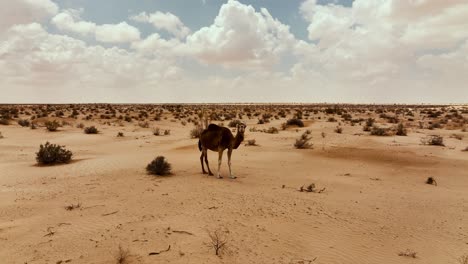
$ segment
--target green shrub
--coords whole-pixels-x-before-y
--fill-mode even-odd
[[[146,169],[148,173],[154,175],[163,176],[171,174],[171,164],[167,162],[164,156],[159,156],[147,165]]]
[[[70,161],[72,157],[72,152],[66,149],[65,150],[65,146],[55,145],[57,144],[51,144],[47,141],[45,145],[42,145],[41,143],[40,147],[39,152],[36,153],[36,160],[38,164],[45,165],[50,165],[70,162]]]

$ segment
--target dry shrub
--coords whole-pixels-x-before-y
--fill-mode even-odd
[[[154,129],[153,127],[152,133],[153,131],[153,135],[158,136],[162,135],[161,134],[161,132],[160,128],[156,127]]]
[[[190,137],[193,138],[200,138],[202,131],[203,133],[203,128],[199,125],[197,126],[195,126],[190,132]]]
[[[30,125],[30,121],[26,119],[20,119],[19,121],[18,119],[18,124],[23,127],[29,127]]]
[[[242,124],[243,123],[239,120],[232,120],[228,123],[228,127],[233,128],[238,127],[236,126]]]
[[[139,122],[138,125],[139,126],[142,128],[149,128],[149,123],[146,121],[142,122]]]
[[[59,122],[55,120],[51,121],[49,121],[45,122],[45,126],[48,131],[53,132],[57,131],[57,129],[61,126]]]
[[[403,124],[402,123],[398,124],[398,125],[396,129],[396,135],[401,136],[407,136],[407,131]]]
[[[115,257],[116,259],[116,263],[119,264],[127,264],[129,263],[129,259],[128,259],[130,255],[128,249],[123,249],[123,248],[120,244],[119,247]]]
[[[247,144],[246,142],[245,146],[259,146],[256,144],[256,140],[254,139],[250,139],[252,140],[247,140]]]
[[[171,173],[171,168],[172,168],[171,164],[167,162],[165,157],[163,156],[159,156],[147,165],[146,169],[148,173],[154,175],[163,176],[170,175]]]
[[[466,255],[462,255],[458,260],[458,263],[461,264],[468,264],[468,254],[464,254]]]
[[[421,143],[424,145],[444,146],[445,146],[443,142],[443,137],[439,135],[428,135],[428,136],[421,138]]]
[[[216,255],[218,256],[226,249],[228,241],[228,237],[227,234],[229,234],[229,230],[219,228],[213,231],[208,231],[208,235],[210,239],[210,241],[209,246],[214,249]]]
[[[39,164],[44,165],[50,165],[70,162],[70,161],[72,157],[72,152],[66,149],[65,150],[65,146],[55,145],[57,144],[51,144],[47,141],[45,145],[40,144],[40,149],[36,154],[36,159]]]
[[[416,255],[418,254],[414,251],[409,249],[405,250],[407,251],[403,251],[398,254],[400,256],[415,258],[417,257]]]
[[[379,136],[389,136],[391,135],[390,130],[391,129],[378,127],[374,125],[370,131],[371,136],[372,135]]]
[[[337,133],[341,134],[343,132],[343,128],[339,126],[337,126],[334,131]]]
[[[279,130],[275,127],[271,127],[263,131],[266,133],[273,134],[278,134],[279,132]]]
[[[117,135],[117,137],[124,137],[124,133],[122,132],[118,132]]]
[[[428,177],[426,181],[426,184],[433,185],[437,186],[437,180],[436,182],[435,178],[431,177]]]
[[[294,143],[295,148],[300,149],[307,149],[312,148],[313,145],[310,143],[308,142],[312,139],[311,138],[307,132],[307,131],[303,133],[299,139],[296,139],[295,145]]]
[[[98,129],[94,126],[89,126],[91,127],[86,127],[84,130],[85,134],[97,134],[99,133]]]
[[[304,125],[303,121],[297,118],[292,118],[294,119],[289,119],[286,123],[287,126],[293,126],[304,127]]]

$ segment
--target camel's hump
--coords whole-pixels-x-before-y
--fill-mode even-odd
[[[207,128],[207,130],[219,130],[220,128],[221,127],[215,124],[210,124]]]

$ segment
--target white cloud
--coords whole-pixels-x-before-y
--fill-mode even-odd
[[[171,13],[167,12],[168,13],[163,13],[157,10],[156,12],[148,15],[145,11],[137,15],[130,18],[131,19],[138,22],[142,22],[151,23],[155,28],[165,30],[168,32],[181,39],[186,37],[190,33],[190,29],[184,25],[178,17]]]
[[[81,17],[82,10],[63,10],[58,13],[58,7],[52,2],[44,0],[22,0],[11,3],[20,17],[0,17],[0,84],[2,91],[0,102],[36,101],[41,102],[72,102],[77,101],[98,102],[225,101],[275,101],[382,102],[441,102],[468,101],[466,90],[468,63],[468,20],[468,2],[460,0],[437,1],[433,0],[404,1],[400,0],[356,0],[350,8],[334,4],[321,5],[311,0],[304,1],[299,9],[308,24],[309,41],[297,40],[287,26],[276,19],[265,9],[258,10],[234,0],[230,0],[222,6],[213,23],[193,33],[174,15],[167,13],[151,18],[152,14],[141,13],[131,19],[156,24],[156,28],[170,32],[175,38],[165,39],[158,32],[141,39],[139,29],[126,23],[99,25],[92,21],[84,21]],[[87,44],[90,35],[102,43],[130,43],[128,49]],[[45,22],[49,19],[62,32],[71,33],[70,36],[48,33]]]
[[[136,41],[140,40],[140,31],[136,28],[124,22],[117,24],[109,24],[97,25],[93,22],[83,21],[80,16],[81,10],[75,10],[71,9],[69,10],[65,10],[53,17],[51,21],[59,30],[70,32],[82,35],[94,35],[96,40],[105,43],[124,43]]]
[[[83,35],[94,34],[96,30],[96,24],[91,22],[81,21],[79,15],[82,11],[76,12],[78,10],[66,10],[53,17],[51,21],[59,30],[63,31],[67,31],[77,33]]]
[[[12,1],[2,0],[0,3],[0,32],[14,25],[35,22],[39,22],[51,16],[52,16],[58,12],[58,6],[53,2],[49,0],[16,0]]]
[[[227,66],[256,67],[269,67],[278,62],[280,56],[290,48],[296,41],[294,37],[289,31],[289,27],[283,24],[271,16],[266,9],[261,9],[261,12],[256,12],[252,6],[244,5],[234,0],[230,0],[222,6],[214,22],[211,26],[202,28],[187,37],[187,47],[200,59],[205,62]]]
[[[103,42],[118,43],[122,43],[136,41],[140,39],[140,33],[138,29],[134,27],[129,25],[126,22],[122,22],[118,24],[107,24],[101,25],[96,28],[96,40]]]

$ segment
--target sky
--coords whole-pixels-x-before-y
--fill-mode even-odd
[[[12,1],[0,0],[0,103],[192,103],[255,102],[353,103],[468,103],[468,0],[220,0],[16,0]]]

